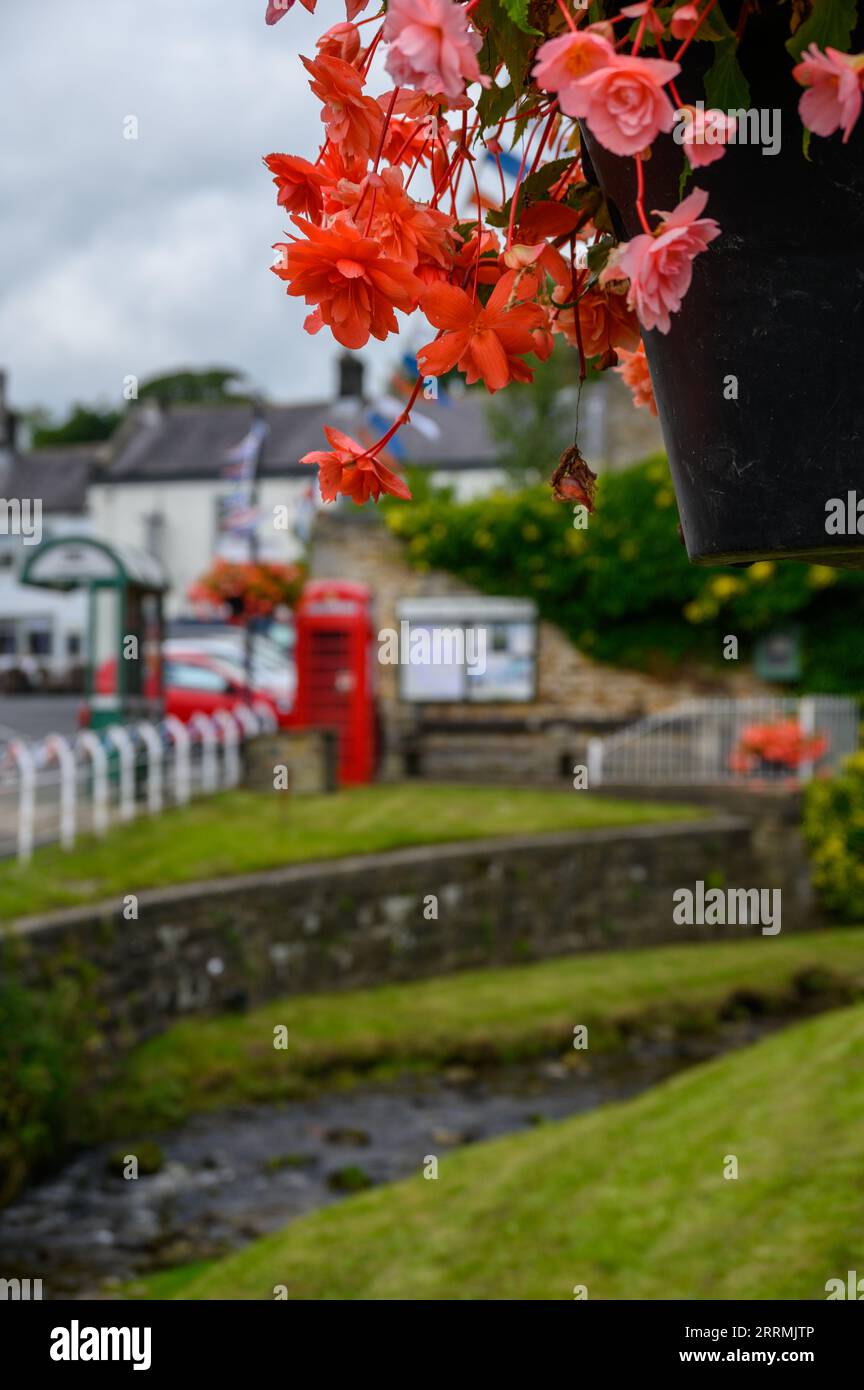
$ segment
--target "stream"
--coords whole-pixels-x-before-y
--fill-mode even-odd
[[[313,1099],[222,1110],[194,1116],[179,1128],[153,1135],[139,1147],[139,1177],[123,1178],[123,1156],[135,1150],[110,1142],[78,1154],[55,1175],[31,1187],[0,1214],[0,1276],[43,1279],[43,1298],[109,1297],[118,1284],[145,1273],[194,1260],[216,1257],[361,1188],[394,1181],[421,1171],[427,1154],[442,1160],[457,1147],[591,1110],[602,1104],[634,1096],[685,1067],[751,1041],[780,1025],[777,1019],[732,1023],[707,1038],[670,1042],[640,1042],[627,1053],[589,1061],[587,1053],[577,1053],[578,1065],[566,1065],[558,1058],[486,1070],[453,1067],[434,1078],[407,1077],[389,1085],[323,1093]]]

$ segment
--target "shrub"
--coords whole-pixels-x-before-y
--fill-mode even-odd
[[[0,1207],[12,1198],[31,1172],[59,1153],[68,1141],[92,1067],[93,1042],[92,1003],[86,972],[67,970],[63,977],[37,991],[24,986],[10,973],[0,980]]]
[[[532,596],[542,616],[557,623],[582,649],[602,660],[662,674],[672,673],[688,660],[713,661],[722,667],[723,636],[738,635],[741,659],[746,661],[753,639],[779,626],[795,626],[801,630],[803,659],[802,690],[864,693],[864,645],[857,639],[864,625],[864,573],[803,564],[762,562],[743,568],[690,566],[680,535],[673,488],[665,458],[659,455],[623,472],[599,479],[596,509],[585,529],[574,529],[574,511],[552,499],[547,486],[532,487],[459,503],[447,492],[420,491],[413,507],[388,502],[383,509],[389,527],[404,540],[409,558],[418,569],[440,568],[451,571],[484,592]]]
[[[864,753],[858,753],[847,760],[842,771],[831,780],[813,782],[808,786],[805,798],[804,829],[811,853],[811,864],[814,886],[825,908],[833,915],[848,921],[864,920]]]

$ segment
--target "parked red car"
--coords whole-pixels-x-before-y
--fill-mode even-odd
[[[187,723],[196,712],[211,715],[219,710],[230,710],[239,704],[252,704],[259,701],[269,706],[280,726],[288,724],[290,706],[287,702],[278,700],[269,692],[247,686],[239,669],[208,654],[190,649],[186,652],[173,651],[163,658],[164,713]],[[112,694],[116,687],[116,662],[109,658],[96,669],[95,693],[99,695]],[[157,696],[155,677],[149,676],[144,693],[151,697]],[[90,713],[86,703],[82,706],[80,723],[85,726],[90,723]]]

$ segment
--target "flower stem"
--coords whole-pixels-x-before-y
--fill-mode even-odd
[[[639,219],[645,233],[652,236],[652,230],[646,216],[644,205],[645,188],[644,183],[644,168],[642,155],[635,156],[637,181],[637,193],[636,206]]]
[[[709,0],[709,2],[701,13],[693,29],[690,33],[683,41],[679,48],[673,56],[673,61],[679,62],[684,53],[696,37],[701,26],[709,14],[718,2],[718,0]]]

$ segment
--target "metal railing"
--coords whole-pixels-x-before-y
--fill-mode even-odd
[[[763,786],[767,783],[803,783],[815,776],[828,775],[859,747],[859,715],[856,701],[837,696],[791,697],[772,696],[753,698],[693,698],[606,737],[589,740],[587,759],[587,780],[589,787],[614,784],[658,785],[713,784]],[[759,730],[772,729],[784,724],[791,753],[785,762],[752,752],[752,745],[760,743]],[[797,726],[798,742],[788,736],[797,732],[790,725]]]
[[[270,706],[261,701],[208,715],[197,713],[185,724],[171,715],[159,723],[115,724],[98,731],[84,730],[71,738],[53,733],[33,743],[4,732],[0,739],[0,858],[16,854],[21,863],[29,862],[35,846],[55,842],[70,850],[82,834],[104,835],[113,823],[128,823],[140,814],[157,815],[168,806],[185,804],[194,796],[208,795],[238,785],[242,770],[242,745],[247,738],[277,729],[277,721]]]

